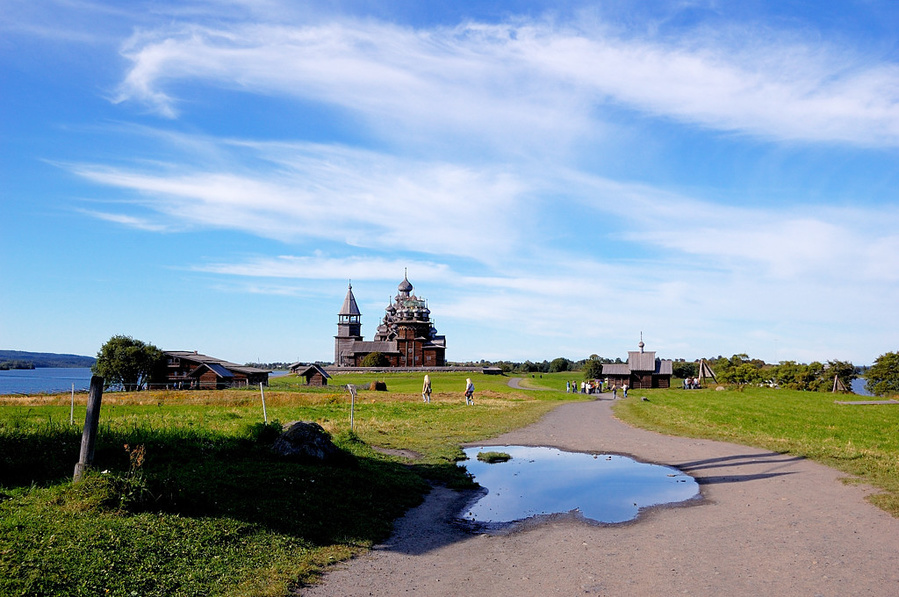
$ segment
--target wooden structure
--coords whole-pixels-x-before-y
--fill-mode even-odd
[[[717,384],[717,379],[713,371],[706,361],[704,359],[700,361],[698,367],[698,377],[700,385],[703,384],[705,379],[712,378]]]
[[[165,385],[170,388],[181,389],[224,389],[232,387],[244,387],[250,385],[256,386],[261,383],[267,386],[270,371],[262,369],[240,365],[221,359],[202,354],[195,351],[163,351],[167,358],[167,364]]]
[[[328,380],[332,378],[323,368],[315,364],[307,365],[303,363],[295,363],[289,366],[290,371],[298,376],[305,378],[305,385],[320,387],[327,386]]]
[[[835,374],[833,384],[832,393],[836,393],[838,392],[845,393],[849,391],[846,386],[839,377],[839,376]]]
[[[632,389],[669,388],[673,370],[672,360],[663,360],[656,357],[654,351],[644,352],[644,344],[641,338],[638,351],[629,351],[627,363],[604,364],[602,370],[602,376],[608,380],[610,385],[621,387],[625,384]]]
[[[378,352],[386,357],[390,367],[444,367],[445,363],[446,336],[438,335],[425,300],[412,293],[413,287],[405,274],[393,302],[386,307],[384,316],[372,341],[364,341],[361,332],[361,315],[350,285],[338,318],[338,333],[335,337],[335,352],[334,363],[336,367],[359,367],[366,355]]]

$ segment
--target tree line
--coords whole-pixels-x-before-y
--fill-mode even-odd
[[[29,361],[15,360],[8,360],[0,362],[0,370],[28,370],[35,369],[34,363]]]
[[[786,361],[773,365],[744,354],[736,354],[728,358],[721,356],[704,359],[712,368],[719,382],[739,385],[758,384],[804,391],[831,391],[835,377],[849,390],[853,380],[860,376],[861,370],[850,362],[830,360],[825,363],[814,361],[808,364]],[[129,391],[145,388],[150,380],[164,374],[166,359],[162,351],[154,346],[127,336],[118,335],[106,342],[98,353],[93,369],[95,374],[103,376],[107,387],[117,385]],[[603,364],[624,362],[619,358],[611,359],[592,354],[588,358],[575,361],[563,357],[538,362],[488,361],[484,360],[451,364],[472,367],[498,367],[505,373],[531,374],[536,373],[579,372],[587,379],[601,378]],[[899,352],[891,352],[880,356],[864,373],[867,390],[875,395],[899,393]],[[673,377],[681,379],[699,376],[699,361],[690,362],[679,360],[673,362]],[[379,364],[369,364],[366,366],[386,366],[386,356],[373,353],[371,361],[379,360]]]
[[[777,364],[769,364],[759,359],[750,358],[747,354],[737,354],[730,357],[718,356],[704,359],[711,367],[720,383],[739,385],[758,384],[795,390],[830,392],[833,388],[835,376],[848,390],[855,378],[862,377],[866,380],[866,390],[877,396],[899,393],[899,352],[890,352],[878,357],[873,365],[864,371],[850,362],[835,360],[824,362],[799,363],[795,361],[782,361]],[[506,373],[550,373],[568,371],[582,372],[585,379],[597,379],[602,377],[602,365],[609,363],[622,363],[621,358],[611,359],[594,354],[584,360],[571,360],[563,357],[541,362],[488,361],[484,360],[456,364],[470,366],[499,367]],[[672,364],[674,378],[685,379],[699,376],[699,361],[674,360]]]

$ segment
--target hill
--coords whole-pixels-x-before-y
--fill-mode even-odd
[[[95,363],[96,359],[92,357],[68,354],[44,353],[10,350],[0,350],[0,364],[7,362],[30,363],[36,368],[57,367],[69,368],[82,367],[90,367]]]

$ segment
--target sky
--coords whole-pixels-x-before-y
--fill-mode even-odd
[[[174,1],[0,0],[0,349],[94,355],[112,335],[124,334],[169,350],[193,350],[237,362],[332,361],[337,317],[350,282],[362,314],[362,334],[371,339],[405,272],[446,340],[449,361],[623,357],[641,341],[662,358],[692,359],[744,353],[767,362],[845,360],[862,366],[899,347],[899,5],[885,1],[623,0],[586,2],[395,0],[293,2],[288,0]]]

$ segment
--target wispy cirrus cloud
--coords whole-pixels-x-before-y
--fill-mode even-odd
[[[292,242],[318,238],[344,242],[350,245],[460,256],[487,262],[502,259],[522,247],[523,239],[517,223],[504,216],[516,208],[523,208],[524,185],[497,166],[478,168],[450,163],[403,160],[390,155],[331,145],[208,141],[219,148],[209,153],[223,154],[237,146],[240,151],[252,153],[256,167],[250,170],[241,165],[240,157],[222,164],[136,164],[129,166],[78,164],[68,166],[74,173],[93,182],[129,191],[137,197],[134,202],[159,214],[161,222],[171,220],[201,227],[235,229],[259,236]],[[130,224],[130,216],[119,216],[119,223]],[[199,144],[195,138],[186,145],[193,150]],[[103,219],[115,219],[106,212]]]
[[[538,20],[501,24],[469,23],[455,27],[413,28],[374,21],[335,20],[330,23],[304,26],[239,25],[227,29],[198,26],[156,29],[136,34],[122,52],[133,63],[119,89],[118,100],[143,102],[167,117],[176,117],[179,99],[170,90],[182,81],[198,81],[251,93],[283,95],[322,102],[358,114],[383,135],[414,138],[415,132],[472,135],[482,143],[497,142],[497,133],[518,141],[529,136],[539,143],[592,133],[601,128],[606,105],[727,132],[746,134],[774,140],[847,143],[865,146],[899,146],[899,65],[888,60],[873,61],[848,49],[745,28],[721,34],[699,29],[673,40],[647,35],[623,34],[605,23],[589,26]]]

